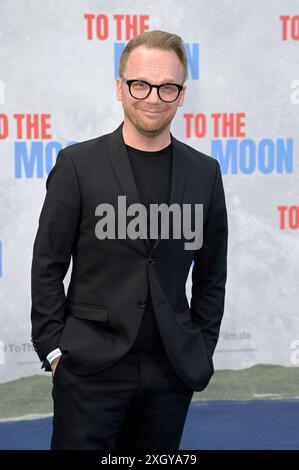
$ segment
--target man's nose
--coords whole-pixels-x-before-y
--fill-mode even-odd
[[[158,89],[153,87],[150,94],[149,95],[146,99],[145,101],[153,103],[157,103],[161,101],[158,94]]]

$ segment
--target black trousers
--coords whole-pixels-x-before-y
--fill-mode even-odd
[[[54,375],[52,393],[54,407],[53,426],[51,445],[51,450],[61,449],[80,450],[178,450],[188,410],[194,391],[181,381],[168,361],[152,360],[148,362],[144,359],[140,359],[136,362],[136,357],[127,356],[116,364],[102,372],[86,376],[74,375],[60,360]]]

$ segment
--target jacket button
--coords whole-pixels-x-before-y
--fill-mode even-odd
[[[150,257],[148,260],[150,264],[153,264],[155,262],[155,258],[154,257]]]
[[[137,301],[137,305],[141,307],[145,306],[146,302],[146,300],[142,299]]]

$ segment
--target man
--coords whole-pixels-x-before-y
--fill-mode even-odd
[[[185,420],[194,390],[204,390],[214,372],[212,356],[217,342],[224,306],[227,247],[227,220],[225,200],[219,162],[172,137],[170,126],[179,106],[183,105],[186,89],[186,55],[180,36],[160,31],[152,31],[140,35],[128,43],[120,59],[120,71],[116,84],[117,98],[124,108],[124,120],[114,132],[71,146],[59,152],[56,163],[47,180],[47,193],[39,220],[39,226],[34,246],[32,268],[32,341],[45,370],[52,371],[54,409],[51,449],[120,449],[167,450],[179,448]],[[124,229],[119,202],[125,197],[128,214],[132,216],[137,203],[147,209],[156,204],[179,207],[191,206],[189,214],[194,224],[196,220],[196,205],[203,205],[203,242],[198,248],[186,249],[186,236],[174,237],[174,229],[178,221],[173,217],[168,238],[164,236],[164,219],[158,222],[158,237],[152,237],[150,211],[144,211],[141,223],[144,236],[134,237],[129,221],[125,237],[116,230],[109,236],[103,237],[103,218],[98,217],[113,207],[116,212],[115,220],[105,219],[106,227]],[[190,308],[186,297],[185,285],[192,262],[192,295]],[[67,295],[62,284],[72,257],[72,269]]]

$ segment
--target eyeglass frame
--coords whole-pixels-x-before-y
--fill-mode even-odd
[[[180,94],[184,87],[183,84],[178,84],[170,82],[165,83],[158,85],[154,85],[144,80],[136,79],[127,79],[122,75],[120,75],[120,78],[124,80],[128,86],[130,95],[135,99],[139,100],[143,100],[147,98],[151,93],[152,92],[152,88],[157,88],[157,93],[160,100],[167,103],[171,103],[176,101],[179,98]],[[131,94],[131,84],[134,82],[141,82],[147,84],[150,88],[150,89],[147,95],[143,98],[137,98]],[[178,89],[178,93],[175,99],[171,101],[166,101],[161,98],[160,93],[160,88],[166,85],[175,85]]]

